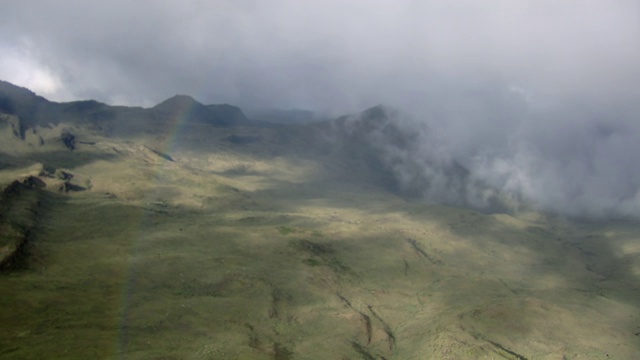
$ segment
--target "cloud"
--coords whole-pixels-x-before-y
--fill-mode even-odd
[[[223,100],[283,105],[293,102],[318,109],[353,110],[382,101],[401,102],[398,106],[420,103],[444,86],[459,88],[481,86],[488,81],[503,81],[551,96],[588,91],[626,91],[633,85],[628,81],[629,71],[637,75],[638,6],[632,1],[568,1],[560,3],[548,1],[494,1],[479,3],[468,0],[453,2],[431,1],[342,1],[302,2],[289,0],[259,1],[115,1],[94,3],[66,0],[54,2],[36,1],[6,5],[1,16],[3,33],[7,34],[3,46],[21,48],[22,44],[9,39],[26,39],[41,51],[30,54],[39,63],[45,63],[79,96],[128,97],[130,102],[160,101],[176,92],[187,92],[212,101]]]
[[[304,108],[336,114],[358,111],[382,102],[405,110],[430,126],[439,151],[455,158],[471,170],[473,177],[528,198],[539,206],[564,212],[596,215],[608,213],[639,214],[637,185],[640,175],[634,168],[640,158],[637,119],[640,101],[640,4],[633,0],[506,1],[367,0],[337,1],[249,0],[221,1],[127,1],[37,0],[5,4],[0,15],[0,76],[54,99],[91,98],[110,103],[153,105],[177,93],[189,94],[208,103],[229,103],[245,107],[281,107]]]
[[[46,64],[38,62],[36,58],[32,56],[31,45],[25,41],[19,48],[4,48],[0,47],[0,53],[2,53],[2,57],[0,57],[0,78],[16,84],[20,84],[45,97],[49,96],[53,97],[62,98],[68,97],[59,79]]]

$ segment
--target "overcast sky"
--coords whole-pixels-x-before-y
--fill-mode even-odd
[[[50,99],[61,100],[93,98],[107,103],[151,106],[175,94],[190,94],[203,103],[228,103],[246,107],[303,108],[337,114],[356,111],[381,103],[404,109],[433,126],[441,146],[467,164],[482,179],[529,196],[545,207],[569,211],[640,213],[640,118],[640,2],[635,0],[453,0],[317,0],[234,0],[142,1],[29,0],[4,3],[0,15],[0,78],[24,86]]]

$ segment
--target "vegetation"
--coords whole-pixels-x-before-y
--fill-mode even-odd
[[[0,359],[76,359],[109,358],[144,359],[578,359],[638,358],[640,249],[636,241],[640,226],[632,222],[598,223],[574,222],[531,212],[512,214],[485,214],[462,208],[426,204],[404,198],[371,179],[375,172],[361,172],[346,159],[326,153],[313,154],[296,142],[279,145],[283,129],[272,127],[222,127],[204,133],[202,123],[176,137],[177,142],[169,147],[162,132],[126,138],[105,137],[87,127],[62,125],[35,129],[45,145],[29,145],[8,127],[0,130],[0,184],[34,175],[46,184],[47,201],[15,200],[36,204],[34,233],[25,267],[0,272]],[[63,128],[71,128],[77,142],[72,152],[58,139]],[[234,134],[262,140],[239,144],[223,140]],[[59,192],[62,181],[78,181],[79,191]]]

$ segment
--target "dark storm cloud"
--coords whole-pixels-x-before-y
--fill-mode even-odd
[[[0,76],[54,99],[93,98],[111,103],[152,105],[176,93],[190,94],[205,103],[228,103],[244,106],[297,107],[334,113],[351,112],[382,102],[405,110],[430,126],[429,145],[414,156],[432,159],[435,153],[457,160],[470,169],[474,181],[489,183],[516,196],[521,196],[542,207],[576,215],[640,214],[639,172],[640,155],[639,110],[640,98],[640,4],[634,0],[495,1],[336,1],[249,0],[227,1],[32,1],[6,3],[0,14]],[[426,172],[425,183],[434,169],[411,169],[410,174]],[[410,161],[405,167],[419,167],[420,161]]]

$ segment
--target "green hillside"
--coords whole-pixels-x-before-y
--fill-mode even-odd
[[[571,359],[632,359],[640,356],[639,288],[640,260],[639,225],[635,222],[590,222],[565,219],[532,211],[480,212],[468,208],[426,203],[401,190],[366,131],[344,132],[344,118],[328,123],[281,125],[253,123],[247,120],[200,121],[213,113],[190,98],[173,98],[178,103],[198,110],[180,124],[180,114],[162,117],[157,109],[117,108],[92,104],[115,115],[101,124],[81,109],[48,123],[39,115],[28,121],[6,105],[0,119],[0,183],[4,187],[32,176],[43,182],[45,189],[24,189],[2,204],[0,229],[29,232],[28,251],[0,273],[0,359]],[[386,132],[400,141],[406,138],[389,127]],[[64,133],[73,135],[73,150],[65,142]],[[464,168],[451,169],[464,177]],[[29,213],[29,221],[15,215]]]

